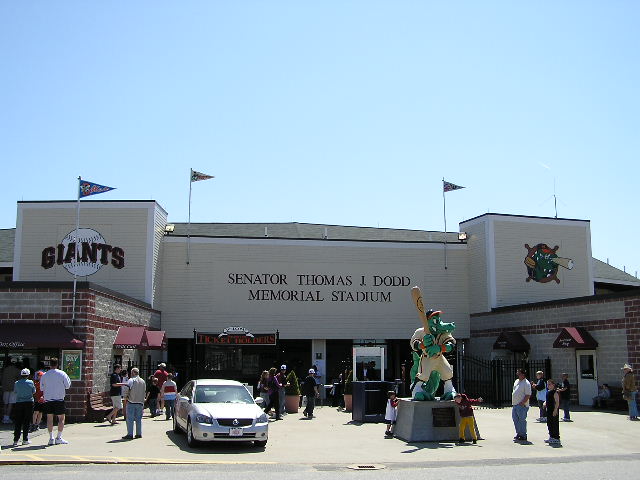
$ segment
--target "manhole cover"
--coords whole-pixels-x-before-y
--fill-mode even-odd
[[[378,470],[386,468],[384,465],[378,464],[353,464],[355,465],[351,465],[347,466],[347,468],[355,470]]]

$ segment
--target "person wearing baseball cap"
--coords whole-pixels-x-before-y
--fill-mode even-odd
[[[15,423],[14,428],[14,436],[13,447],[17,446],[21,430],[23,435],[22,445],[29,445],[28,435],[33,414],[34,393],[36,392],[35,383],[28,377],[32,374],[28,368],[25,368],[20,371],[20,379],[15,382],[14,387],[14,391],[16,394],[16,402],[14,408]]]
[[[40,424],[42,420],[44,411],[44,399],[42,391],[40,387],[40,381],[45,372],[41,368],[35,373],[33,381],[35,385],[36,391],[34,395],[34,409],[33,413],[32,424],[30,428],[30,432],[36,431],[40,428]]]
[[[637,402],[636,400],[638,391],[634,374],[633,375],[633,370],[630,364],[626,363],[621,369],[623,370],[624,374],[622,381],[622,397],[628,402],[629,414],[629,419],[632,421],[638,421],[638,413]]]
[[[166,368],[166,363],[159,363],[158,368],[155,372],[153,376],[157,379],[157,385],[158,389],[162,392],[162,387],[167,379],[168,375]],[[161,393],[158,399],[158,409],[155,414],[162,414],[164,410],[165,405],[164,398]]]
[[[316,372],[313,368],[308,370],[308,376],[304,379],[303,384],[303,392],[307,399],[307,403],[303,413],[304,416],[310,419],[314,418],[313,413],[316,399],[320,396],[317,382],[315,378]]]

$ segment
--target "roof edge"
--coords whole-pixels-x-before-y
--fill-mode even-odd
[[[492,212],[489,212],[470,218],[459,223],[461,225],[483,217],[487,217],[491,216],[496,217],[524,218],[532,219],[549,220],[567,221],[584,222],[590,223],[590,220],[579,219],[563,218],[554,217],[536,216],[525,215],[509,214],[496,213]]]

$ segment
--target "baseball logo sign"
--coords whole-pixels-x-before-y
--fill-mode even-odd
[[[68,263],[63,264],[64,267],[70,274],[80,276],[88,276],[97,273],[103,265],[94,258],[87,256],[84,260],[81,256],[77,255]],[[78,243],[81,245],[87,243],[91,245],[106,244],[105,240],[100,233],[92,229],[84,228],[78,230]],[[69,244],[74,242],[76,231],[74,230],[66,235],[62,241],[62,245],[64,245],[66,251],[69,249]]]
[[[573,269],[574,263],[572,259],[558,257],[557,252],[559,245],[552,248],[548,245],[544,243],[539,243],[531,247],[527,244],[523,245],[528,252],[524,260],[528,275],[526,279],[527,283],[532,280],[541,283],[547,283],[553,281],[560,283],[558,276],[559,265],[568,270]]]
[[[71,230],[57,247],[46,247],[42,252],[42,261],[41,266],[47,270],[55,265],[62,265],[70,274],[78,276],[89,276],[95,274],[105,265],[111,264],[115,269],[122,269],[125,264],[125,253],[122,248],[109,245],[101,234],[95,230],[88,228],[79,228],[77,234],[78,242],[76,242],[76,230]]]

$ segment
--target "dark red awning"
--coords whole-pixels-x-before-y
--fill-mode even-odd
[[[553,347],[556,348],[596,349],[599,343],[591,336],[587,330],[582,327],[564,327],[554,342]]]
[[[528,342],[519,331],[503,331],[499,336],[493,345],[493,349],[505,349],[514,352],[528,352],[530,349],[530,345]]]
[[[83,342],[75,338],[71,332],[62,325],[58,324],[2,324],[0,327],[0,348],[23,348],[27,349],[38,348],[67,348],[80,349],[84,346]]]
[[[166,335],[165,331],[154,331],[148,330],[144,327],[120,327],[114,342],[114,348],[121,349],[140,349],[144,350],[155,349],[160,349],[164,350],[167,346]]]
[[[137,349],[146,348],[147,344],[145,333],[145,327],[119,327],[118,333],[114,342],[114,348],[121,349]]]
[[[148,341],[148,349],[155,349],[166,350],[167,346],[166,331],[158,331],[146,330],[145,334]]]

